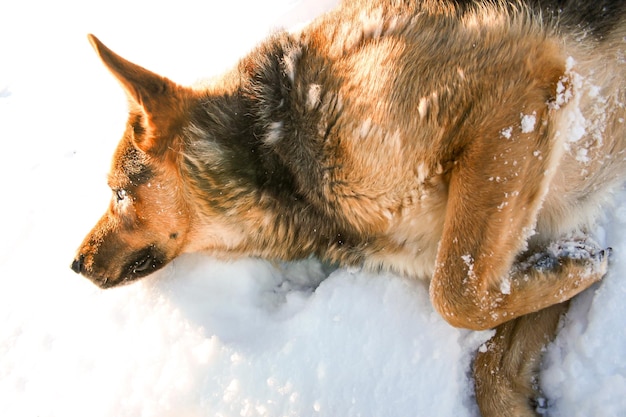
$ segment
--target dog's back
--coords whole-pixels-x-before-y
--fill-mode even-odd
[[[623,24],[626,11],[626,3],[620,0],[525,0],[532,8],[541,12],[546,23],[552,26],[558,25],[570,32],[577,32],[581,35],[593,37],[597,40],[602,40],[611,37]]]

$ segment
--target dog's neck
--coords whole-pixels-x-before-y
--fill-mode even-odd
[[[333,261],[357,264],[361,262],[362,255],[358,247],[365,243],[356,240],[356,234],[325,213],[319,201],[313,202],[307,192],[308,183],[303,183],[299,170],[306,169],[307,153],[315,150],[309,147],[315,140],[301,140],[308,132],[298,131],[299,126],[288,115],[293,113],[290,101],[290,69],[286,68],[285,57],[296,50],[295,44],[283,33],[284,41],[268,54],[262,45],[259,53],[242,61],[230,79],[239,79],[239,83],[231,83],[231,90],[223,92],[208,91],[195,109],[184,134],[183,161],[183,176],[191,189],[201,190],[203,205],[192,210],[207,218],[217,215],[247,220],[237,225],[244,235],[236,249],[243,255],[255,255],[269,258],[291,260],[315,255]],[[296,160],[293,154],[301,154]]]

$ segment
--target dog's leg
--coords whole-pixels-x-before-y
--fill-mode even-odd
[[[479,350],[474,365],[474,373],[476,398],[483,417],[537,417],[535,401],[539,395],[537,376],[541,361],[543,348],[554,338],[561,317],[567,309],[569,302],[564,302],[502,324],[496,330],[496,334]]]
[[[514,242],[524,235],[524,228],[494,227],[493,222],[485,221],[483,230],[467,230],[480,225],[481,214],[473,219],[469,214],[464,221],[470,225],[461,225],[453,232],[448,231],[454,238],[444,236],[439,251],[437,268],[431,284],[431,296],[434,305],[446,320],[455,326],[476,329],[489,329],[516,318],[568,300],[601,279],[607,273],[609,250],[604,250],[584,235],[567,238],[552,243],[546,248],[527,256],[523,261],[516,261],[515,256],[527,242],[518,242],[517,248]],[[517,216],[524,218],[526,213],[520,211]]]
[[[531,132],[514,133],[510,139],[498,137],[498,130],[479,134],[477,139],[468,143],[456,159],[450,173],[445,221],[430,289],[432,304],[450,324],[455,326],[479,330],[492,328],[516,318],[568,300],[602,278],[607,270],[607,252],[583,239],[578,239],[548,248],[546,254],[523,268],[514,267],[518,255],[528,250],[528,240],[533,235],[544,197],[548,191],[562,155],[562,145],[551,132],[549,111],[539,109],[533,112],[536,129]],[[537,239],[545,240],[551,238],[540,231]]]

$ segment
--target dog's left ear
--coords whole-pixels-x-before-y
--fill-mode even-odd
[[[121,84],[129,99],[131,110],[141,111],[144,134],[138,134],[134,136],[135,145],[144,152],[159,156],[170,147],[170,142],[174,129],[179,126],[185,107],[185,89],[172,81],[131,62],[121,57],[108,48],[96,36],[89,34],[88,39],[105,65]]]

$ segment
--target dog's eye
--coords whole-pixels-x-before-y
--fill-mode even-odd
[[[120,202],[126,199],[127,195],[127,194],[126,190],[122,189],[117,189],[115,192],[117,202]]]

